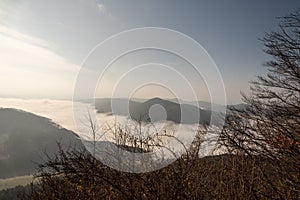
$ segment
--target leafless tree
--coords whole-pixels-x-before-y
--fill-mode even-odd
[[[271,159],[273,163],[272,167],[263,172],[267,184],[271,185],[273,190],[277,193],[277,197],[283,199],[299,197],[300,185],[300,9],[294,13],[282,18],[279,26],[279,30],[267,34],[262,40],[264,44],[266,53],[273,58],[264,64],[268,71],[265,76],[258,76],[257,80],[251,82],[251,92],[248,96],[242,92],[245,108],[239,108],[231,107],[231,115],[227,116],[226,125],[222,134],[222,144],[227,146],[229,151],[238,154],[248,155],[249,157],[262,156]]]

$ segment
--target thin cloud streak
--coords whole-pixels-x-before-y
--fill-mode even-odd
[[[54,45],[42,39],[24,34],[10,27],[0,25],[0,53],[1,51],[0,62],[1,75],[0,84],[1,84],[0,91],[2,95],[9,95],[13,93],[20,94],[24,92],[24,88],[27,88],[28,95],[42,95],[51,96],[51,92],[57,97],[61,97],[67,94],[65,97],[69,98],[72,96],[73,84],[79,71],[80,67],[64,58],[53,51]]]
[[[3,57],[1,61],[2,66],[11,67],[28,66],[32,66],[32,68],[45,67],[53,70],[64,71],[76,72],[79,70],[79,66],[70,62],[53,51],[49,48],[54,45],[52,45],[42,39],[26,35],[6,26],[0,25],[0,40],[1,38],[0,49]]]

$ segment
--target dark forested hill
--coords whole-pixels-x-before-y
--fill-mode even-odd
[[[143,102],[134,101],[126,99],[110,99],[108,98],[104,99],[95,99],[95,107],[99,113],[108,113],[122,115],[130,115],[131,118],[135,120],[150,121],[149,113],[150,107],[157,104],[163,107],[166,112],[167,117],[166,120],[172,121],[178,123],[184,123],[188,124],[197,123],[203,124],[205,123],[209,123],[211,114],[210,110],[201,109],[193,105],[189,104],[180,104],[173,101],[166,100],[159,98],[155,98],[147,100]],[[187,111],[187,115],[182,120],[182,110]],[[199,114],[200,116],[199,122],[197,119]]]
[[[51,156],[57,153],[58,148],[57,141],[62,145],[63,149],[66,149],[74,147],[79,148],[83,147],[80,140],[74,133],[62,128],[55,124],[49,119],[19,110],[14,109],[0,108],[0,178],[7,178],[29,174],[34,172],[37,166],[36,163],[40,163],[45,156],[45,152]]]

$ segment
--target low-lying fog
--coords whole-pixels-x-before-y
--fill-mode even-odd
[[[111,141],[112,139],[110,134],[103,134],[108,126],[113,127],[117,123],[130,129],[133,134],[135,129],[138,132],[136,128],[137,123],[127,119],[125,116],[117,116],[100,113],[97,113],[94,107],[87,103],[77,102],[73,104],[73,101],[63,100],[37,99],[27,99],[5,98],[0,98],[0,107],[7,108],[13,108],[18,109],[51,119],[55,123],[66,129],[70,130],[87,140],[92,140],[93,136],[90,126],[89,113],[91,114],[93,123],[96,121],[94,117],[95,115],[97,119],[96,125],[98,129],[96,140],[107,140]],[[176,124],[172,122],[167,122],[163,123],[159,122],[154,124],[142,125],[142,132],[154,133],[161,132],[175,133],[179,140],[183,141],[185,143],[190,143],[198,127],[195,123],[194,125],[188,124]],[[206,140],[207,144],[211,142],[211,138],[215,137],[214,133],[206,136]],[[203,150],[202,154],[206,156],[208,152]],[[74,117],[74,109],[76,116],[76,121]],[[204,146],[210,146],[209,144]]]

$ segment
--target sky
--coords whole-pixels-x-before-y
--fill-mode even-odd
[[[284,16],[296,10],[300,5],[298,0],[277,1],[271,0],[229,0],[225,1],[215,0],[180,1],[176,0],[128,0],[124,1],[110,0],[103,1],[97,0],[51,0],[47,1],[29,0],[24,1],[12,0],[0,0],[0,97],[7,97],[67,99],[72,99],[77,78],[83,65],[87,63],[92,63],[102,68],[100,60],[89,58],[92,50],[108,38],[123,31],[136,28],[151,27],[159,27],[169,29],[183,33],[199,43],[211,57],[218,68],[224,84],[228,104],[240,102],[240,91],[249,92],[249,81],[267,72],[261,65],[270,58],[263,51],[263,44],[259,39],[264,37],[265,33],[278,29],[279,20],[275,17]],[[160,80],[167,79],[170,85],[180,89],[183,96],[189,97],[185,92],[186,84],[179,83],[177,76],[184,75],[200,100],[209,100],[210,92],[207,88],[205,77],[199,77],[191,70],[192,66],[181,58],[167,52],[146,49],[131,53],[113,63],[103,79],[99,81],[95,93],[97,97],[111,96],[117,82],[120,85],[118,89],[120,96],[128,94],[123,91],[128,90],[137,97],[148,98],[153,96],[172,97],[176,96],[168,87],[160,88],[156,85],[142,87],[141,80],[147,78],[155,77]],[[154,62],[170,66],[180,72],[174,75],[156,64],[149,64]],[[146,64],[134,73],[126,75],[134,66]],[[118,49],[120,44],[115,44],[107,48],[108,53],[112,49]],[[143,40],[143,37],[137,38],[131,37],[128,41],[127,47],[136,39]],[[94,75],[93,71],[87,69],[87,74]],[[106,57],[105,53],[94,57]],[[174,46],[183,46],[175,42]],[[123,76],[122,82],[118,79]]]

